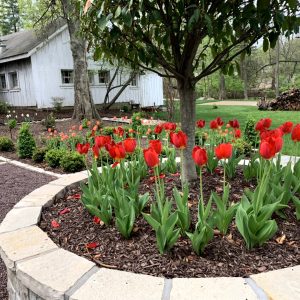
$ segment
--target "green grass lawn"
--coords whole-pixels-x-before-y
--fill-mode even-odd
[[[295,123],[300,123],[300,112],[274,111],[259,111],[257,107],[239,106],[220,106],[216,109],[213,109],[212,106],[206,105],[197,105],[196,119],[204,119],[208,124],[210,120],[212,120],[219,116],[226,122],[233,119],[238,119],[243,130],[247,119],[250,115],[257,120],[268,117],[273,120],[272,124],[272,128],[276,128],[286,121],[291,121]],[[290,139],[290,135],[285,137],[285,141],[283,151],[284,154],[292,155],[296,155],[300,156],[300,144],[297,150],[294,144]],[[175,115],[176,122],[180,121],[179,115],[179,111]],[[163,118],[164,114],[159,113],[158,117]]]

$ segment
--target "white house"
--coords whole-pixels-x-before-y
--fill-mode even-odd
[[[33,30],[29,31],[23,31],[0,37],[0,100],[6,101],[13,106],[28,107],[47,108],[53,106],[53,97],[59,97],[64,99],[63,106],[72,106],[74,102],[73,77],[73,62],[70,47],[70,39],[66,24],[51,34],[47,39],[37,36]],[[120,96],[117,102],[130,102],[136,104],[140,104],[141,107],[154,106],[158,106],[163,104],[163,87],[162,78],[154,73],[146,72],[142,75],[137,75],[131,83]],[[91,91],[94,102],[97,104],[103,103],[107,88],[106,87],[116,68],[110,66],[105,68],[98,62],[96,62],[89,58],[88,65]],[[126,81],[126,76],[129,76],[129,72],[123,72],[116,77],[113,83],[115,86]],[[118,92],[119,88],[115,88],[110,95],[110,100]]]

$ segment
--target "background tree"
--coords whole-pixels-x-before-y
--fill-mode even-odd
[[[18,1],[12,0],[0,0],[0,35],[7,35],[7,34],[19,31],[21,27],[21,20]]]
[[[256,43],[260,38],[264,37],[265,48],[274,46],[281,31],[287,35],[293,31],[298,30],[299,19],[296,15],[299,5],[298,1],[268,0],[205,1],[195,0],[188,1],[178,0],[158,1],[148,0],[113,1],[105,0],[94,0],[92,5],[90,0],[86,4],[86,9],[91,6],[85,20],[85,34],[94,47],[109,57],[114,57],[155,72],[162,76],[166,75],[159,71],[159,67],[165,69],[176,79],[180,98],[181,127],[188,135],[188,146],[184,152],[183,167],[183,176],[186,181],[196,179],[196,173],[191,154],[195,139],[195,87],[197,82],[220,69],[225,73],[233,74],[235,66],[229,62]],[[213,57],[210,62],[206,63],[205,58],[210,51]]]

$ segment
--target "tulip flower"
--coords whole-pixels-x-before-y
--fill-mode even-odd
[[[116,161],[119,162],[123,159],[125,158],[126,154],[125,148],[124,147],[121,141],[120,143],[114,144],[116,145],[111,145],[109,149],[109,153],[112,158]]]
[[[200,147],[201,146],[195,146],[192,151],[192,157],[195,163],[196,164],[200,167],[202,167],[207,164],[208,158],[207,153],[205,149]]]
[[[121,137],[123,136],[125,131],[124,130],[120,125],[119,127],[115,128],[114,127],[113,133],[118,136]]]
[[[179,133],[171,132],[170,135],[170,141],[176,148],[181,149],[185,149],[187,145],[187,135],[182,131],[177,132]]]
[[[157,127],[154,128],[154,133],[156,134],[160,134],[162,132],[163,128],[163,126],[159,124],[155,126]]]
[[[107,136],[101,135],[103,136],[96,136],[95,139],[95,144],[100,148],[104,147],[105,145],[110,143],[111,141],[111,136]]]
[[[96,143],[92,148],[92,149],[94,156],[95,159],[98,159],[99,155],[99,148]]]
[[[255,129],[257,131],[262,131],[270,128],[271,124],[272,124],[272,120],[269,118],[264,118],[266,119],[261,119],[261,120],[257,122]]]
[[[240,127],[240,125],[237,119],[233,119],[235,120],[231,120],[230,119],[229,124],[231,127],[236,129]]]
[[[266,141],[262,141],[260,145],[259,152],[261,156],[265,159],[270,159],[274,157],[276,153],[275,148],[273,144]]]
[[[297,124],[293,129],[291,133],[291,137],[294,142],[300,142],[300,124]]]
[[[78,143],[76,146],[76,150],[81,154],[86,155],[88,152],[90,148],[90,144],[89,143],[83,144]]]
[[[128,153],[133,153],[135,150],[137,143],[135,139],[131,138],[128,138],[124,140],[123,143],[125,150]]]
[[[204,128],[205,126],[205,120],[198,120],[196,123],[197,127],[200,128]]]
[[[161,154],[162,150],[162,145],[160,140],[150,140],[149,143],[151,148],[153,148],[158,155]]]
[[[218,122],[216,120],[212,120],[211,122],[210,120],[210,129],[214,129],[212,130],[218,129]]]
[[[167,122],[162,125],[163,127],[166,131],[172,131],[176,130],[176,124],[171,122]]]
[[[222,143],[215,148],[215,152],[216,156],[219,160],[223,159],[227,159],[231,157],[232,156],[232,152],[233,148],[231,144],[229,143]]]
[[[224,122],[221,118],[222,117],[218,117],[217,116],[216,121],[219,127],[223,126]]]
[[[146,163],[149,167],[153,168],[159,165],[159,157],[156,151],[151,147],[147,148],[149,149],[143,149],[144,157]]]
[[[284,123],[280,126],[281,131],[282,129],[283,134],[288,134],[292,132],[293,126],[293,122],[288,121]]]
[[[239,129],[235,129],[234,133],[234,137],[237,138],[241,138],[241,130]]]

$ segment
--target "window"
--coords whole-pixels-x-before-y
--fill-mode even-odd
[[[0,74],[0,90],[6,90],[7,88],[6,78],[5,74]]]
[[[110,72],[108,71],[98,71],[98,75],[99,81],[100,84],[104,84],[109,83],[110,79]]]
[[[94,71],[92,70],[88,70],[89,83],[92,85],[95,84],[94,75]]]
[[[9,83],[10,89],[15,89],[19,88],[18,77],[18,76],[17,72],[12,72],[8,74],[9,76]]]
[[[138,84],[138,80],[137,75],[135,75],[132,80],[130,84],[132,86],[137,87]]]
[[[73,84],[74,80],[74,75],[73,70],[61,70],[62,84]]]

